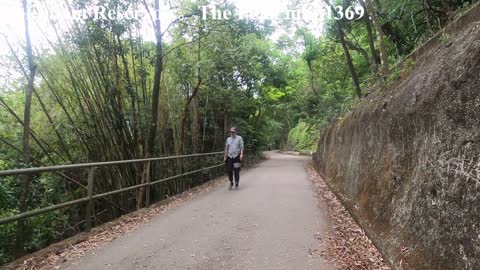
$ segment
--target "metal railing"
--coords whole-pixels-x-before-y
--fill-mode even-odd
[[[225,152],[214,152],[212,153],[196,154],[153,158],[117,161],[89,163],[44,167],[8,170],[0,171],[0,177],[20,175],[28,175],[47,172],[54,172],[65,171],[84,168],[88,168],[88,174],[87,197],[55,205],[22,213],[12,216],[0,219],[0,225],[14,222],[20,220],[39,215],[60,209],[84,203],[88,204],[86,210],[86,222],[85,227],[86,231],[91,230],[93,205],[94,200],[129,191],[145,188],[145,206],[150,207],[150,187],[159,183],[175,179],[224,166],[224,163],[184,173],[162,179],[151,181],[150,172],[150,168],[151,162],[184,158],[210,156],[222,154]],[[99,194],[93,194],[93,188],[95,181],[95,170],[100,167],[109,167],[117,165],[134,164],[136,163],[146,163],[146,172],[145,183],[136,185]]]

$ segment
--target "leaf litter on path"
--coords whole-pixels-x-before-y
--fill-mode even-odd
[[[383,259],[380,253],[365,233],[354,220],[346,209],[324,181],[313,168],[311,162],[307,162],[306,168],[316,196],[319,204],[322,208],[326,207],[329,218],[331,222],[330,228],[322,238],[319,232],[316,236],[321,248],[320,255],[326,262],[337,269],[346,270],[355,270],[359,269],[372,270],[391,270],[389,266]]]

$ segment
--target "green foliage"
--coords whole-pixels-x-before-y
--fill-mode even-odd
[[[32,240],[27,247],[28,250],[34,251],[47,246],[50,244],[62,239],[68,229],[69,231],[68,222],[68,213],[65,212],[65,210],[58,210],[60,211],[51,212],[38,216],[31,218]]]
[[[469,0],[447,1],[436,0],[430,1],[406,0],[402,1],[382,0],[383,11],[380,15],[381,19],[385,22],[382,28],[392,44],[391,50],[392,54],[394,53],[399,57],[406,55],[422,42],[438,31],[451,19],[455,11],[460,10],[471,4],[478,0]]]
[[[16,228],[16,224],[12,223],[10,224],[6,224],[0,225],[0,265],[2,265],[14,259],[12,252],[15,236]],[[1,212],[0,217],[6,217],[15,214],[14,212]]]
[[[301,121],[297,126],[290,131],[288,137],[289,143],[293,145],[293,150],[298,151],[316,151],[319,134],[318,130],[305,122]]]

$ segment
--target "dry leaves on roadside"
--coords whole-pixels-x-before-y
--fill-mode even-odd
[[[322,206],[327,206],[329,217],[331,221],[331,227],[323,238],[317,237],[320,242],[321,250],[320,255],[326,262],[341,270],[349,269],[388,270],[390,268],[384,260],[379,252],[365,233],[353,219],[343,205],[313,168],[310,163],[306,165],[309,177],[313,185],[315,194],[319,202]]]

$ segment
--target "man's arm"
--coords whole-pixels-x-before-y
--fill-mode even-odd
[[[244,145],[243,138],[241,138],[240,143],[240,147],[241,151],[240,152],[240,160],[243,160],[244,154]]]

